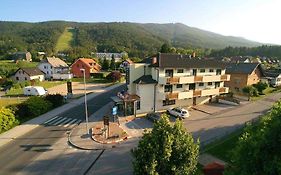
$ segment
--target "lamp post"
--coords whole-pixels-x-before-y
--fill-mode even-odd
[[[88,116],[87,103],[86,88],[85,72],[85,69],[79,69],[83,72],[84,82],[84,94],[85,98],[84,96],[85,102],[85,111],[86,125],[87,134],[89,135],[88,122]]]

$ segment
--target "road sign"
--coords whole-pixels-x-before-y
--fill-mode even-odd
[[[112,115],[117,115],[117,106],[114,106],[112,109]]]

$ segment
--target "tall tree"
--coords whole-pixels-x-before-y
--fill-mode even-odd
[[[116,68],[115,59],[115,57],[113,53],[112,55],[110,65],[110,69],[113,70]]]
[[[183,126],[181,121],[177,120],[173,126],[171,125],[167,116],[162,116],[160,120],[154,124],[154,126],[151,132],[145,133],[139,143],[138,147],[131,151],[134,158],[133,163],[134,173],[138,175],[147,174],[181,174],[185,175],[191,174],[195,172],[198,158],[199,148],[199,142],[195,143],[193,139],[191,134],[187,132]]]
[[[171,46],[169,44],[165,43],[161,46],[160,53],[170,53],[171,51]]]

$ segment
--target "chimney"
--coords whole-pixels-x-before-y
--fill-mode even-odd
[[[193,58],[197,57],[196,56],[196,52],[193,52],[192,55]]]

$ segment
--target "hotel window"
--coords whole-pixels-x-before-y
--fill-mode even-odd
[[[205,71],[205,69],[200,69],[200,73],[204,73]]]
[[[182,84],[178,84],[177,83],[176,88],[182,88],[184,86]]]
[[[174,105],[175,104],[175,100],[163,100],[163,106]]]
[[[177,69],[177,73],[183,73],[185,71],[182,69]]]
[[[214,69],[209,69],[209,72],[214,72]]]
[[[165,85],[164,88],[164,92],[172,92],[173,90],[173,86],[171,85]]]
[[[140,101],[137,101],[136,106],[136,110],[140,110]]]
[[[208,82],[208,86],[212,86],[212,82]]]
[[[199,86],[204,86],[204,83],[199,83]]]

